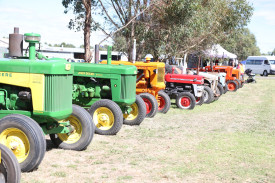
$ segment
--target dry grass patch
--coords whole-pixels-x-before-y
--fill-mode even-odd
[[[22,182],[112,182],[116,183],[129,182],[223,182],[275,182],[275,112],[275,79],[257,78],[258,83],[246,85],[236,92],[229,92],[213,103],[195,107],[193,111],[184,111],[177,109],[173,104],[170,111],[166,114],[157,114],[155,118],[146,120],[139,126],[134,127],[124,125],[121,131],[115,136],[103,136],[95,135],[92,143],[85,151],[79,152],[52,148],[52,144],[48,140],[48,150],[42,163],[37,171],[22,174]]]

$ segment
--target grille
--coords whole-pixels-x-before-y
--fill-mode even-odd
[[[165,68],[158,68],[158,71],[157,82],[164,82],[165,72]]]
[[[67,110],[72,108],[72,75],[45,75],[45,98],[44,107],[45,111],[52,112]]]
[[[122,75],[121,78],[121,99],[132,99],[136,97],[136,75]]]

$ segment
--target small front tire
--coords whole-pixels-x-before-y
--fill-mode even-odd
[[[158,110],[158,103],[155,97],[152,95],[148,93],[142,93],[138,95],[143,99],[143,100],[146,106],[146,117],[151,118],[153,118],[156,114]]]
[[[231,91],[237,91],[238,87],[238,85],[236,81],[230,80],[228,81],[227,82],[228,90]]]
[[[176,104],[178,108],[182,109],[186,109],[190,110],[194,108],[196,104],[196,100],[193,94],[192,94],[188,92],[182,92],[181,94],[180,92],[176,98]]]
[[[0,143],[8,147],[15,155],[19,163],[20,163],[21,171],[28,172],[32,171],[37,168],[43,159],[45,154],[46,148],[46,142],[43,131],[36,121],[26,116],[19,114],[13,114],[6,116],[0,120]]]
[[[163,114],[167,113],[170,108],[171,104],[170,97],[163,91],[159,91],[158,94],[158,98],[160,102],[159,103],[158,108],[158,112],[165,113]]]
[[[204,86],[204,94],[203,92],[204,96],[204,103],[209,104],[214,100],[214,94],[212,90],[209,86]]]
[[[121,109],[114,101],[106,99],[102,99],[102,100],[97,101],[93,104],[89,110],[89,112],[92,118],[95,125],[95,133],[102,135],[116,135],[119,131],[121,128],[123,124],[123,115]]]
[[[136,102],[131,105],[132,110],[130,114],[123,114],[124,120],[124,122],[123,123],[127,125],[140,125],[141,123],[144,119],[146,115],[146,106],[143,100],[140,96],[136,95]]]
[[[16,157],[11,150],[2,144],[0,144],[0,156],[1,160],[0,161],[0,182],[3,183],[7,182],[8,183],[20,183],[21,172],[19,163],[18,162],[16,158]]]
[[[70,134],[50,134],[50,137],[53,143],[59,148],[78,151],[85,150],[87,147],[91,142],[92,141],[95,130],[95,126],[92,119],[90,115],[86,110],[79,106],[73,104],[73,110],[72,114],[64,121],[70,121],[70,123],[74,129],[74,131]]]

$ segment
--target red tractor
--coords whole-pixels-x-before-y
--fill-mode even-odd
[[[169,69],[166,69],[165,82],[166,80],[166,87],[164,91],[168,94],[171,99],[176,99],[176,106],[182,109],[192,109],[194,108],[196,104],[201,105],[204,101],[204,77],[196,75],[179,74],[175,74],[173,69],[171,70],[169,74]]]

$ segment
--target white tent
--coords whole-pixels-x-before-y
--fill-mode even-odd
[[[214,45],[213,44],[212,48],[205,51],[205,54],[210,57],[221,58],[229,58],[236,59],[237,57],[238,56],[234,54],[229,52],[223,48],[223,47],[218,44]]]

